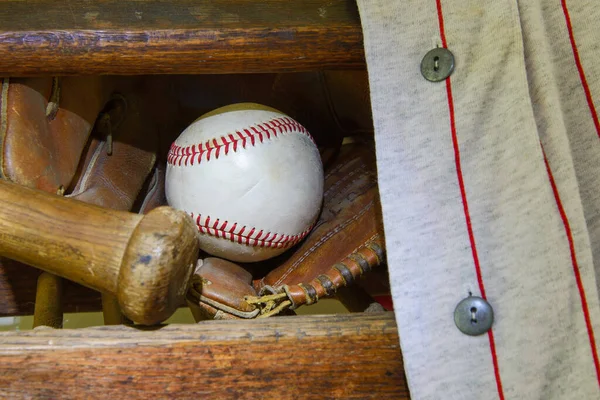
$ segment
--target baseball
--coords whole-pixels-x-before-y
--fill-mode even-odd
[[[323,195],[323,167],[318,149],[308,131],[292,118],[274,109],[254,103],[243,103],[223,107],[204,115],[186,128],[172,145],[168,154],[165,187],[167,200],[170,206],[188,212],[198,226],[200,247],[209,254],[234,261],[245,262],[261,261],[280,254],[302,240],[310,231],[318,217]]]

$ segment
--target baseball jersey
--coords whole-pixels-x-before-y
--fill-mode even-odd
[[[413,399],[600,399],[600,312],[598,290],[600,267],[600,61],[600,8],[597,0],[357,0],[362,23],[374,121],[378,172],[392,294],[408,385]]]

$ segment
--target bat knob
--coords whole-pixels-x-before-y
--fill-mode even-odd
[[[198,257],[198,249],[197,227],[186,213],[167,207],[158,207],[143,217],[134,230],[127,246],[119,272],[117,287],[117,299],[124,315],[136,323],[147,325],[157,324],[169,318],[185,301],[185,294]]]

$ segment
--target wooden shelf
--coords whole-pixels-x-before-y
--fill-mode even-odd
[[[321,69],[356,69],[365,67],[361,27],[355,0],[179,0],[175,1],[153,0],[111,0],[97,1],[75,0],[31,0],[25,1],[9,0],[0,2],[0,74],[7,76],[63,75],[84,74],[187,74],[303,71]]]
[[[141,330],[123,326],[110,326],[72,330],[56,330],[45,328],[19,333],[0,333],[0,385],[3,396],[35,398],[109,398],[113,399],[148,398],[233,398],[237,399],[274,398],[365,398],[408,399],[408,391],[405,380],[395,321],[392,313],[350,314],[327,316],[298,316],[246,321],[208,321],[195,325],[172,325]]]

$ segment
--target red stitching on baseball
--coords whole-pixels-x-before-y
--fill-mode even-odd
[[[256,136],[262,144],[265,137],[268,140],[281,134],[294,132],[295,131],[305,135],[314,143],[314,139],[302,125],[290,118],[286,117],[280,117],[241,130],[234,133],[229,133],[218,138],[214,138],[210,139],[205,142],[182,147],[173,143],[170,148],[167,158],[167,164],[175,166],[181,166],[194,165],[194,163],[200,164],[202,160],[210,161],[211,158],[216,159],[223,155],[228,155],[229,151],[237,152],[239,142],[244,150],[248,142],[254,147],[256,144]]]
[[[306,230],[296,235],[290,235],[271,232],[259,231],[254,227],[241,226],[238,230],[238,223],[230,223],[227,221],[220,223],[220,219],[212,220],[210,216],[203,217],[201,214],[195,215],[194,213],[190,213],[198,228],[199,232],[211,236],[250,246],[260,247],[281,248],[291,247],[301,241],[312,230],[314,223]],[[245,236],[243,233],[247,228],[251,230]]]

